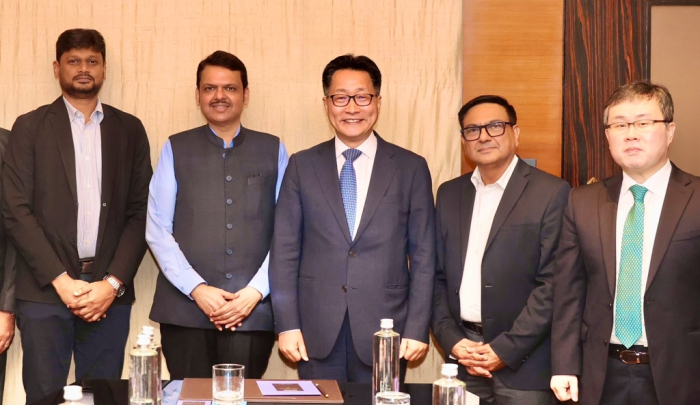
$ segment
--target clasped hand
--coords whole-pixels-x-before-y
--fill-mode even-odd
[[[238,327],[242,326],[242,322],[262,299],[262,294],[252,287],[246,287],[235,293],[228,292],[224,290],[204,284],[200,284],[190,294],[200,308],[219,331],[226,329],[233,331]]]
[[[458,360],[459,364],[465,366],[467,371],[470,375],[483,377],[492,378],[491,372],[502,369],[505,365],[491,347],[490,344],[485,344],[482,342],[474,342],[467,339],[463,339],[455,345],[452,351],[452,355]]]
[[[76,280],[65,274],[63,274],[53,281],[53,285],[61,299],[71,311],[75,315],[87,322],[94,322],[106,317],[106,312],[116,297],[116,293],[114,289],[107,281],[103,280],[90,283],[80,280]]]

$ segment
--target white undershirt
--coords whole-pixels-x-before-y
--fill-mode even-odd
[[[483,255],[492,226],[494,217],[507,185],[518,162],[518,157],[514,156],[512,161],[506,170],[496,182],[488,185],[484,185],[478,166],[471,176],[471,180],[476,189],[471,221],[468,243],[462,280],[459,293],[461,318],[467,321],[481,323],[481,292],[482,284],[481,279]]]
[[[353,235],[356,235],[359,227],[369,187],[374,162],[377,150],[377,139],[373,131],[368,138],[359,146],[356,148],[362,152],[360,156],[352,163],[355,171],[357,188],[356,213]],[[341,154],[346,150],[351,148],[346,145],[336,136],[335,139],[335,147],[338,175],[339,177],[346,158]]]
[[[664,200],[672,169],[671,162],[667,161],[665,165],[641,185],[648,189],[644,198],[644,207],[645,205],[641,288],[642,302],[645,293],[653,247]],[[619,266],[621,254],[621,248],[624,225],[628,214],[634,203],[634,196],[630,190],[631,186],[639,184],[623,171],[623,177],[617,211],[616,226],[616,281],[619,276]],[[644,307],[642,304],[642,337],[634,344],[647,346],[647,339],[644,316]],[[615,333],[614,325],[609,343],[614,344],[621,344]],[[613,312],[613,320],[615,320],[616,296],[618,283],[616,282]]]

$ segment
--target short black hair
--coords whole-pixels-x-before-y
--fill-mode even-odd
[[[219,66],[235,72],[236,71],[240,72],[242,83],[244,89],[248,87],[247,71],[245,65],[239,58],[232,54],[221,50],[217,50],[200,62],[197,69],[196,82],[197,89],[199,88],[202,72],[206,66]]]
[[[367,72],[369,75],[377,95],[379,95],[381,86],[381,73],[376,63],[366,56],[356,56],[352,54],[346,54],[341,56],[337,57],[327,64],[323,71],[322,78],[323,91],[325,96],[328,96],[333,75],[340,70],[350,70]]]
[[[102,54],[104,63],[106,60],[106,47],[104,38],[101,33],[93,29],[71,29],[63,32],[58,38],[56,45],[56,61],[60,62],[61,55],[73,49],[92,49]]]
[[[509,122],[513,125],[517,124],[517,116],[514,107],[503,97],[495,95],[483,95],[472,99],[462,106],[458,114],[458,117],[460,128],[462,127],[464,118],[470,109],[481,104],[496,104],[502,106],[506,111],[508,116]]]

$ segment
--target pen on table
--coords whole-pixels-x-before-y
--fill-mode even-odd
[[[329,395],[321,388],[320,384],[316,383],[315,382],[315,387],[319,390],[320,394],[326,398],[329,398]]]

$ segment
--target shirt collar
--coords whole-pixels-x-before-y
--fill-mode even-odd
[[[644,186],[649,191],[656,195],[660,195],[664,194],[667,188],[672,170],[672,166],[669,159],[666,164],[644,182],[641,186]],[[623,179],[621,187],[621,196],[628,192],[631,186],[638,184],[635,180],[630,177],[627,173],[623,172]]]
[[[367,155],[370,159],[374,158],[376,154],[378,142],[374,130],[370,135],[361,145],[356,148],[362,152],[362,154]],[[339,158],[346,149],[351,149],[341,141],[336,134],[335,139],[335,144],[336,158]]]
[[[225,140],[224,141],[222,137],[221,139],[214,129],[210,126],[209,127],[212,132],[213,133],[222,140],[222,144],[225,149],[228,148],[230,148],[234,146],[234,141],[236,137],[240,134],[241,129],[241,125],[239,124],[237,131],[229,145],[226,145]]]
[[[498,184],[502,189],[505,189],[513,173],[518,161],[517,155],[515,155],[506,170],[501,176],[494,184]],[[484,185],[478,165],[472,175],[471,180],[475,187],[478,187],[478,185]]]
[[[71,121],[78,119],[84,122],[84,117],[83,113],[79,111],[64,97],[62,97],[68,111],[69,117]],[[90,121],[96,121],[99,125],[104,117],[103,108],[100,99],[98,98],[96,107],[92,114],[91,113]]]

